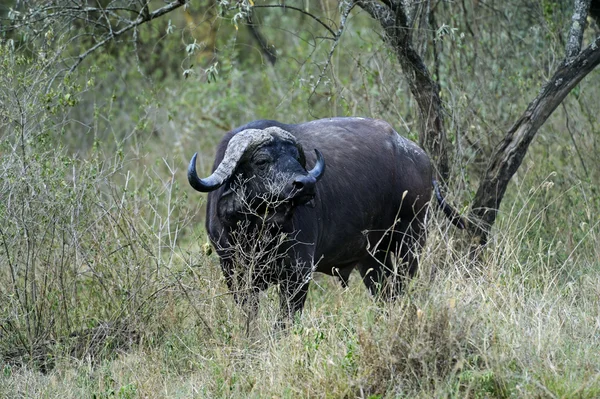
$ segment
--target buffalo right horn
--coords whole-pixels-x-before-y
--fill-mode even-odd
[[[196,171],[196,165],[197,153],[192,157],[188,169],[188,180],[191,186],[196,190],[200,192],[208,192],[216,190],[220,187],[231,177],[243,156],[248,150],[250,152],[259,146],[273,140],[273,136],[268,132],[260,129],[247,129],[234,135],[229,142],[223,158],[221,162],[211,175],[205,178],[199,178]]]
[[[214,173],[210,176],[208,178],[202,179],[198,177],[196,169],[196,165],[197,153],[195,153],[192,158],[188,167],[188,180],[191,186],[196,190],[200,192],[209,192],[215,190],[223,184],[225,180],[220,181],[214,174]]]

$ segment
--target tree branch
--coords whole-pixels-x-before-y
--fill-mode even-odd
[[[476,194],[472,207],[472,213],[479,222],[473,226],[473,233],[482,245],[486,243],[490,230],[496,219],[500,204],[506,191],[507,185],[520,166],[526,154],[528,147],[538,130],[574,87],[600,63],[600,36],[598,36],[586,49],[574,58],[564,60],[562,64],[549,81],[545,84],[540,93],[529,105],[524,113],[509,130],[503,140],[493,154],[489,165]]]
[[[347,18],[349,14],[353,8],[355,4],[353,1],[347,1],[346,6],[342,14],[340,21],[340,25],[338,31],[334,36],[334,42],[331,48],[329,53],[324,67],[312,91],[311,96],[314,94],[322,79],[331,62],[332,57],[338,44],[345,29]]]
[[[299,12],[308,16],[316,21],[329,31],[334,38],[336,35],[333,29],[323,22],[316,16],[300,8],[295,7],[283,4],[271,4],[269,5],[255,5],[251,8],[273,8],[290,9]]]
[[[262,53],[267,59],[271,65],[275,65],[277,58],[276,54],[273,48],[268,45],[267,41],[259,30],[257,25],[253,22],[252,15],[248,13],[247,20],[247,26],[255,40],[257,41],[260,47]]]
[[[176,0],[152,12],[148,12],[148,9],[143,9],[135,20],[129,23],[121,29],[117,31],[112,31],[110,34],[90,48],[79,55],[74,63],[69,70],[69,74],[73,72],[85,58],[95,51],[107,44],[111,40],[116,38],[132,29],[145,23],[149,22],[178,8],[186,4],[186,0]]]
[[[572,18],[572,22],[566,46],[566,58],[569,59],[578,55],[581,50],[583,35],[586,25],[588,12],[590,8],[591,0],[575,0],[574,11]]]
[[[561,104],[565,115],[565,125],[568,132],[570,136],[575,149],[585,173],[586,177],[590,178],[589,177],[589,174],[583,157],[575,139],[575,137],[571,129],[569,121],[570,121],[569,114],[565,105],[564,102]]]
[[[383,5],[373,1],[365,0],[357,0],[357,5],[368,13],[372,18],[380,23],[384,30],[387,30],[393,28],[395,21],[394,15],[390,7]]]

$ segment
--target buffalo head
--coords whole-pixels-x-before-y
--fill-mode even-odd
[[[277,225],[281,224],[290,219],[296,206],[304,205],[314,199],[316,182],[324,175],[325,163],[320,151],[316,150],[317,162],[312,170],[306,171],[306,161],[303,149],[294,136],[279,127],[269,127],[265,129],[247,129],[234,135],[228,143],[223,159],[211,175],[205,178],[199,178],[196,171],[196,154],[192,157],[188,170],[188,180],[193,188],[201,192],[210,192],[221,188],[222,192],[218,200],[217,210],[219,218],[231,226],[238,221],[251,215],[260,217],[263,221]]]

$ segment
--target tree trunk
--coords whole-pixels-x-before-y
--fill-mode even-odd
[[[600,63],[600,35],[582,52],[574,58],[567,58],[549,81],[545,84],[540,93],[529,105],[525,112],[509,130],[506,135],[493,154],[485,175],[481,182],[472,205],[472,213],[479,222],[473,225],[473,232],[482,245],[486,243],[490,230],[496,219],[499,207],[505,193],[508,183],[521,164],[529,145],[538,130],[562,101],[577,84]]]
[[[580,53],[582,39],[591,0],[575,0],[573,17],[566,50],[566,56],[562,65],[545,85],[538,96],[531,102],[525,112],[509,130],[503,140],[494,152],[474,199],[471,211],[474,221],[469,227],[481,245],[486,244],[490,230],[496,219],[499,207],[509,182],[520,166],[526,154],[528,147],[538,130],[573,88],[600,63],[600,36],[590,46]],[[439,86],[431,77],[422,59],[413,47],[411,31],[405,7],[400,0],[378,2],[369,0],[355,2],[383,26],[386,41],[393,47],[409,84],[410,89],[418,104],[421,116],[420,143],[433,159],[439,176],[445,181],[449,174],[448,151],[448,144],[443,124],[443,110],[439,94]]]
[[[412,29],[409,25],[407,11],[401,1],[389,2],[385,5],[374,1],[366,0],[356,2],[356,4],[370,14],[372,18],[378,21],[384,30],[385,34],[385,39],[393,48],[400,63],[403,72],[408,82],[411,92],[415,98],[419,108],[420,117],[419,144],[426,150],[433,160],[438,176],[443,182],[447,182],[450,171],[448,154],[449,144],[444,127],[443,108],[440,97],[440,87],[432,78],[424,62],[414,48],[412,41]]]

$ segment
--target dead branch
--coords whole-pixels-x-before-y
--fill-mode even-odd
[[[253,22],[252,14],[248,14],[247,18],[247,25],[252,35],[259,45],[262,53],[264,55],[271,65],[275,65],[277,58],[274,47],[268,45],[267,41],[260,31],[258,25]]]
[[[346,25],[347,18],[354,6],[354,1],[348,1],[340,19],[340,25],[338,31],[334,37],[334,42],[331,48],[324,66],[311,93],[311,97],[315,92],[331,63],[331,60],[336,49],[340,41],[342,35],[345,29]]]
[[[337,36],[336,35],[333,29],[322,21],[321,19],[314,15],[300,8],[295,7],[283,4],[271,4],[267,5],[255,5],[251,8],[271,8],[290,9],[301,13],[308,16],[313,19],[321,25],[330,32],[333,37]]]
[[[69,73],[72,73],[83,60],[92,53],[106,44],[111,41],[136,27],[160,17],[186,4],[186,0],[176,0],[152,12],[148,12],[147,8],[145,7],[140,11],[137,18],[119,30],[110,32],[112,33],[82,53],[76,58],[76,62],[70,68]]]
[[[574,50],[581,48],[582,30],[572,27],[568,38],[565,58],[550,80],[544,85],[540,93],[529,105],[523,114],[512,126],[494,152],[477,192],[471,210],[473,215],[477,222],[472,224],[474,237],[479,244],[484,245],[487,241],[490,230],[496,219],[500,205],[507,188],[509,182],[520,166],[535,135],[539,129],[575,86],[600,63],[600,35],[584,50],[572,57]],[[575,10],[573,18],[573,25],[581,24],[581,15],[587,15],[587,8],[581,10],[584,5],[589,6],[590,2],[586,0],[575,0]]]

